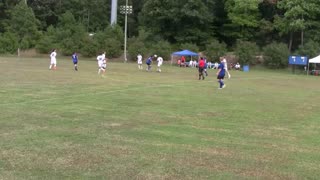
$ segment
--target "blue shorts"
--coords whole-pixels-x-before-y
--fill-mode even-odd
[[[225,75],[223,74],[224,75],[219,75],[218,74],[217,79],[224,79]]]

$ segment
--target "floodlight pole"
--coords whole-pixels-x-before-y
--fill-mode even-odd
[[[124,44],[124,57],[126,63],[127,61],[127,20],[128,16],[127,18],[128,12],[128,0],[126,0],[126,4],[125,17],[125,29]]]
[[[128,0],[126,0],[126,4],[125,6],[121,6],[120,10],[122,11],[119,13],[125,14],[125,23],[124,38],[124,59],[126,63],[127,61],[127,22],[128,18],[127,16],[132,13],[132,6],[128,6]]]

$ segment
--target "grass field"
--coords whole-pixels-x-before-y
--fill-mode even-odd
[[[110,63],[105,78],[97,76],[97,63],[93,60],[80,61],[78,73],[74,71],[71,59],[58,60],[58,71],[48,71],[49,60],[37,58],[0,58],[0,179],[184,179],[320,179],[320,78],[312,76],[294,75],[287,72],[264,71],[251,69],[248,73],[231,71],[232,78],[226,81],[227,87],[219,91],[215,76],[215,70],[209,70],[209,76],[203,81],[197,80],[197,69],[185,68],[163,65],[162,73],[139,71],[135,63]]]

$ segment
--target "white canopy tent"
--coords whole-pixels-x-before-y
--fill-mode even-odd
[[[320,55],[311,59],[309,59],[308,66],[308,73],[307,73],[309,76],[309,69],[310,63],[315,63],[313,64],[320,63]]]

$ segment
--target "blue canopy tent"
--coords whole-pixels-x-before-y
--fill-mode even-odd
[[[185,50],[181,51],[175,52],[171,54],[171,65],[173,62],[173,56],[191,56],[191,60],[193,56],[200,56],[196,53],[188,50]]]

